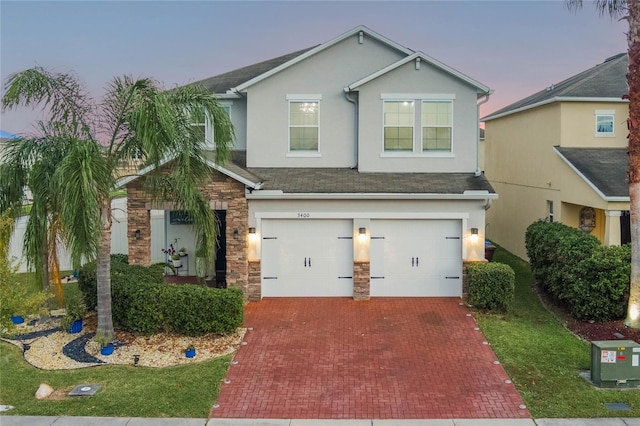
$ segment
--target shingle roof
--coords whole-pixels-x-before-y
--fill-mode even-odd
[[[304,49],[281,56],[234,70],[195,82],[194,84],[199,84],[210,90],[214,93],[221,94],[226,93],[229,89],[233,88],[278,66],[316,47],[316,46]]]
[[[555,149],[565,160],[582,174],[584,178],[599,190],[604,197],[629,197],[627,178],[628,157],[626,148],[577,148],[555,147]]]
[[[485,190],[491,193],[496,193],[484,175],[476,177],[473,173],[361,173],[354,169],[322,168],[251,168],[250,172],[262,178],[263,183],[262,190],[280,190],[284,193],[293,194],[298,193],[369,194],[461,194],[469,190]]]
[[[525,108],[552,101],[556,98],[614,98],[621,99],[628,91],[626,78],[628,63],[627,53],[621,53],[607,59],[603,63],[584,71],[556,84],[550,86],[536,93],[507,106],[481,119],[487,121],[516,111]]]

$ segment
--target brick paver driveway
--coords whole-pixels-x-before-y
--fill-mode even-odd
[[[367,301],[355,301],[345,298],[285,298],[264,300],[248,304],[245,309],[246,344],[240,347],[210,416],[231,418],[362,419],[531,418],[528,410],[519,407],[523,402],[497,359],[465,307],[456,298],[378,298]]]

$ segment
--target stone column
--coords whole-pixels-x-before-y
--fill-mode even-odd
[[[353,277],[354,283],[353,296],[354,300],[370,300],[370,260],[354,260]]]
[[[150,212],[146,205],[146,194],[141,187],[142,183],[140,178],[127,185],[127,214],[128,218],[127,225],[128,253],[129,263],[137,265],[148,266],[151,264],[151,231]],[[139,239],[136,238],[136,231],[139,231]]]
[[[247,300],[252,301],[258,301],[262,299],[261,292],[261,266],[260,259],[250,259],[248,262],[248,287],[246,296]]]

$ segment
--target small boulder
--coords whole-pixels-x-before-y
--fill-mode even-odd
[[[36,399],[44,399],[50,396],[54,391],[54,389],[50,386],[46,384],[40,384],[40,385],[38,389],[35,394]]]

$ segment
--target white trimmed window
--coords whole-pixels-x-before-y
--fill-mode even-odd
[[[600,137],[615,136],[614,120],[615,116],[615,110],[595,110],[595,136]]]
[[[389,100],[384,102],[384,151],[413,151],[414,133],[414,101],[404,100]]]
[[[320,96],[302,98],[295,95],[287,95],[289,112],[289,152],[311,152],[315,153],[319,152],[319,134],[320,112]]]
[[[212,146],[215,144],[215,140],[214,129],[211,120],[204,113],[200,113],[192,116],[192,122],[191,126],[198,132],[200,136],[200,140],[204,140],[206,144]],[[228,115],[230,115],[231,105],[230,103],[221,103],[221,106]]]
[[[437,101],[423,100],[422,105],[422,152],[437,151],[442,151],[451,152],[452,146],[452,129],[453,105],[452,101]]]

